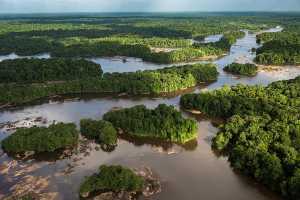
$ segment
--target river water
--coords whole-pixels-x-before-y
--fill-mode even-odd
[[[92,145],[92,153],[88,156],[81,154],[64,155],[61,149],[54,152],[37,154],[24,160],[11,153],[0,159],[0,162],[18,160],[18,165],[12,168],[6,173],[0,174],[0,194],[11,195],[15,190],[10,188],[25,181],[31,175],[39,175],[43,178],[61,172],[68,165],[74,165],[75,172],[68,175],[62,174],[58,176],[48,177],[49,183],[43,186],[39,193],[46,193],[57,192],[55,199],[80,199],[77,193],[77,189],[84,175],[90,175],[97,172],[100,165],[104,164],[111,165],[121,165],[131,168],[149,165],[153,172],[152,177],[162,180],[162,193],[149,197],[136,195],[137,199],[169,200],[194,199],[222,199],[247,200],[286,199],[272,191],[265,185],[231,167],[227,156],[221,151],[211,148],[211,139],[217,132],[218,126],[225,122],[222,118],[205,114],[193,114],[178,106],[180,96],[184,94],[216,89],[220,88],[224,83],[231,85],[241,83],[249,85],[261,84],[266,85],[274,81],[293,78],[300,74],[298,66],[282,66],[287,71],[281,72],[262,72],[257,75],[239,75],[223,72],[222,68],[238,59],[242,64],[246,61],[251,62],[254,56],[249,50],[253,47],[257,48],[261,45],[255,44],[255,35],[247,35],[232,46],[230,54],[217,60],[213,61],[217,66],[222,76],[216,80],[208,81],[184,90],[167,93],[119,96],[115,93],[96,94],[68,95],[52,98],[43,98],[28,102],[14,104],[10,107],[0,109],[0,123],[20,120],[30,127],[33,123],[23,119],[41,117],[46,118],[50,121],[74,122],[78,125],[81,118],[92,118],[99,121],[110,108],[117,106],[128,107],[143,104],[152,109],[157,107],[160,102],[169,105],[174,105],[176,109],[181,110],[184,117],[189,117],[197,120],[199,129],[196,139],[190,141],[185,144],[146,137],[139,137],[127,134],[121,135],[117,146],[104,150],[96,140]],[[123,63],[121,59],[108,59],[90,58],[90,60],[101,64],[104,72],[120,72],[153,69],[188,63],[186,62],[160,64],[143,62],[138,58],[126,58],[129,62]],[[15,176],[17,172],[31,164],[40,164],[38,169]],[[13,132],[2,129],[0,133],[0,141]],[[13,54],[8,56],[0,56],[0,60],[19,57]],[[42,54],[35,57],[47,58],[50,54]],[[161,147],[161,153],[154,150],[155,147]],[[73,162],[75,158],[83,158],[78,162]],[[90,195],[88,199],[98,194],[97,192]],[[269,31],[279,31],[282,29],[273,29]],[[167,154],[173,150],[178,153]],[[96,151],[95,147],[100,147],[100,151]],[[35,189],[41,189],[39,184]]]

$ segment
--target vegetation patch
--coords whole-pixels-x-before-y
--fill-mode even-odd
[[[89,193],[95,190],[107,189],[112,191],[121,190],[129,190],[134,192],[136,191],[140,191],[144,188],[145,182],[145,180],[141,177],[136,176],[134,172],[128,168],[127,167],[123,167],[120,165],[116,166],[112,166],[102,165],[99,168],[100,172],[96,173],[89,177],[85,176],[78,189],[78,194],[82,196],[82,197],[86,197],[90,194]]]
[[[241,74],[251,74],[257,72],[259,69],[256,65],[248,63],[244,64],[242,64],[234,62],[234,63],[228,65],[223,68],[224,71],[228,71]]]
[[[79,133],[75,124],[71,123],[66,124],[61,122],[59,123],[50,125],[48,128],[44,127],[40,127],[34,126],[29,128],[23,127],[20,128],[15,132],[1,141],[2,148],[8,151],[18,152],[22,151],[51,152],[59,148],[66,147],[70,145],[75,144],[78,142]]]
[[[104,114],[103,119],[111,122],[115,127],[119,127],[128,132],[133,133],[139,136],[146,136],[157,137],[173,141],[179,141],[183,143],[190,139],[194,139],[198,130],[198,126],[196,124],[196,120],[188,118],[189,119],[184,119],[181,112],[174,109],[173,105],[168,106],[164,104],[159,104],[159,106],[153,110],[148,109],[143,105],[138,105],[131,108],[125,108],[122,110],[111,112]]]
[[[109,144],[116,143],[117,137],[117,132],[113,126],[112,123],[109,122],[104,120],[99,120],[99,121],[88,118],[89,119],[82,119],[80,120],[81,132],[84,134],[100,138],[98,139],[105,144]]]

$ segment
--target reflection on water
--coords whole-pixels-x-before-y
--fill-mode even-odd
[[[225,122],[222,118],[205,114],[194,114],[178,106],[180,96],[189,93],[218,89],[225,83],[229,85],[240,83],[250,85],[261,84],[266,85],[271,82],[279,80],[292,78],[299,74],[299,69],[295,66],[283,66],[291,72],[282,74],[283,76],[261,73],[253,76],[233,75],[238,78],[231,78],[233,74],[223,72],[223,67],[237,59],[241,62],[252,62],[253,56],[248,50],[259,47],[255,42],[255,35],[247,35],[232,46],[230,54],[213,62],[217,65],[218,69],[222,76],[216,80],[200,83],[185,90],[166,93],[120,96],[116,93],[63,95],[55,98],[42,98],[28,102],[14,104],[10,107],[0,109],[0,122],[15,121],[35,117],[42,117],[52,121],[74,122],[78,125],[81,118],[91,118],[98,121],[109,109],[116,106],[129,107],[142,104],[153,110],[160,102],[169,105],[174,105],[177,110],[181,110],[183,117],[196,119],[199,130],[197,134],[197,138],[184,144],[177,142],[166,141],[158,138],[143,137],[127,134],[120,135],[118,146],[104,149],[96,139],[90,138],[88,144],[84,147],[80,144],[71,148],[70,152],[60,149],[52,153],[46,153],[36,154],[25,159],[12,152],[0,159],[0,171],[3,163],[17,161],[17,166],[11,166],[7,172],[0,174],[0,181],[5,184],[0,185],[0,193],[6,195],[12,194],[16,189],[9,190],[15,185],[22,183],[30,186],[32,184],[26,182],[31,175],[39,175],[48,182],[40,192],[58,192],[55,199],[81,199],[77,194],[77,189],[84,175],[90,176],[98,171],[99,166],[103,164],[112,165],[122,165],[130,168],[142,166],[148,164],[152,169],[154,177],[162,181],[162,193],[151,197],[151,199],[170,199],[174,200],[189,199],[256,199],[260,200],[271,199],[285,199],[273,192],[266,186],[245,175],[238,170],[233,169],[227,159],[226,152],[211,148],[211,139],[217,132],[218,125]],[[140,58],[127,58],[127,63],[105,59],[89,58],[100,63],[105,71],[131,71],[160,68],[174,64],[161,64],[141,62]],[[0,141],[11,133],[0,129]],[[32,189],[38,190],[44,184],[42,183]],[[137,199],[150,199],[146,197],[137,195]],[[60,172],[70,171],[68,175]],[[33,163],[36,168],[31,171]],[[26,170],[21,174],[17,174],[22,170]],[[220,35],[208,37],[222,37]],[[7,59],[0,55],[0,59]],[[99,195],[99,191],[92,194]],[[187,62],[174,63],[182,64]],[[270,31],[279,31],[274,29]]]

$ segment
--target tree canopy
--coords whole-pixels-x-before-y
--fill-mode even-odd
[[[116,166],[112,166],[102,165],[99,168],[99,172],[94,174],[91,177],[85,176],[78,189],[78,194],[82,196],[84,196],[95,190],[107,189],[112,191],[121,190],[125,190],[127,189],[134,192],[139,191],[140,191],[144,188],[145,180],[141,177],[136,176],[134,172],[128,168],[120,165]]]
[[[48,128],[44,127],[40,127],[34,126],[29,128],[25,127],[21,127],[15,132],[1,141],[2,148],[9,151],[18,152],[22,151],[51,152],[59,148],[66,147],[70,145],[75,144],[78,142],[79,133],[75,124],[71,123],[66,124],[61,122],[57,124],[51,124]]]
[[[121,110],[110,112],[104,114],[103,119],[111,122],[115,127],[119,127],[128,132],[133,133],[139,136],[146,136],[157,137],[173,141],[179,141],[183,143],[191,139],[195,138],[198,128],[196,124],[196,120],[188,118],[189,119],[184,119],[181,112],[174,109],[173,105],[168,106],[164,104],[159,104],[158,107],[153,110],[148,109],[143,105],[138,105],[131,108],[126,108]]]
[[[105,144],[109,144],[116,143],[117,137],[117,132],[113,126],[112,123],[109,122],[104,120],[98,120],[100,121],[89,119],[91,118],[86,118],[88,119],[81,119],[80,122],[81,131],[84,135],[85,134],[100,138],[98,139]]]
[[[188,94],[181,97],[180,104],[187,108],[209,113],[227,118],[226,123],[219,126],[217,136],[213,138],[212,146],[219,149],[223,149],[229,147],[229,158],[235,168],[242,170],[244,173],[252,175],[259,181],[263,181],[269,185],[271,189],[279,192],[284,196],[294,199],[299,199],[300,178],[299,174],[300,170],[300,159],[299,155],[300,149],[300,108],[300,76],[294,79],[274,82],[267,87],[259,85],[253,86],[247,86],[240,84],[231,86],[231,90],[226,84],[221,89],[210,92],[203,92],[196,94]]]

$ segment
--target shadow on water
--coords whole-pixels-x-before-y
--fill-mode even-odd
[[[175,144],[183,149],[187,151],[194,151],[198,144],[197,139],[193,139],[185,143],[171,141],[167,141],[161,138],[157,138],[145,136],[145,137],[138,136],[133,134],[126,133],[124,134],[120,134],[119,137],[121,141],[124,140],[135,145],[136,146],[141,146],[146,145],[144,144],[150,145],[153,147],[160,147],[164,150],[162,151],[167,151],[173,147],[174,147]]]

